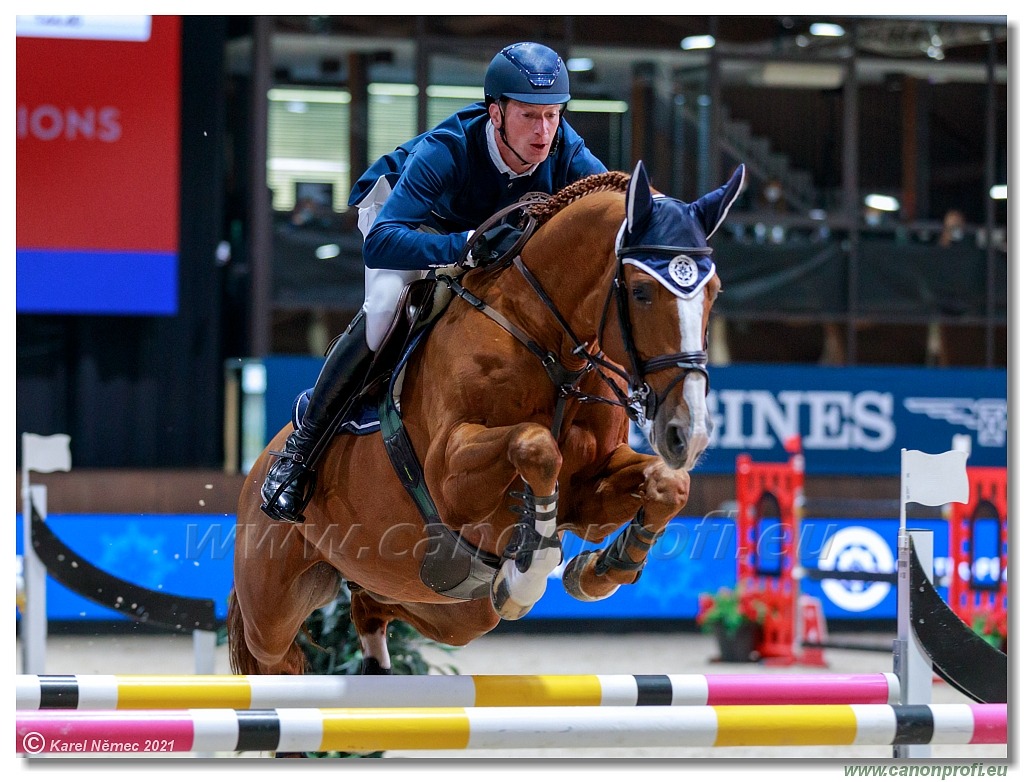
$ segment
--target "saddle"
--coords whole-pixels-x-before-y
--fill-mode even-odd
[[[444,312],[453,297],[450,290],[433,278],[414,281],[406,286],[381,345],[376,352],[362,387],[356,394],[349,408],[349,413],[339,424],[334,434],[364,435],[380,431],[378,403],[393,374],[402,373],[414,346]],[[308,405],[312,389],[306,389],[296,399],[292,408],[292,423],[297,429]]]

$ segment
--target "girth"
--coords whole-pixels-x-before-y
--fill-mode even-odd
[[[420,577],[424,584],[443,596],[465,600],[479,599],[488,595],[491,583],[501,563],[501,558],[473,546],[443,523],[429,492],[422,469],[407,433],[394,399],[395,376],[392,376],[379,405],[381,431],[385,447],[399,480],[417,507],[424,521],[428,544],[420,571]]]

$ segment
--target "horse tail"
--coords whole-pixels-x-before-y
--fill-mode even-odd
[[[260,673],[258,662],[249,650],[245,641],[244,622],[235,592],[232,588],[228,597],[227,628],[228,650],[230,669],[233,674],[247,675]]]

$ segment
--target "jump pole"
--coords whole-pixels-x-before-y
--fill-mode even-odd
[[[275,752],[487,749],[875,745],[912,744],[1004,744],[1007,740],[1007,704],[944,704],[911,707],[868,704],[864,705],[722,706],[591,707],[392,709],[287,709],[252,711],[205,709],[182,711],[99,712],[19,711],[16,716],[17,752],[27,755],[271,751]]]
[[[53,709],[78,710],[137,710],[218,708],[241,709],[291,708],[444,707],[542,707],[570,706],[635,707],[707,705],[864,704],[898,704],[900,689],[895,673],[870,674],[812,674],[520,675],[413,675],[394,677],[254,675],[106,675],[48,676],[22,675],[16,677],[17,708],[24,710]]]

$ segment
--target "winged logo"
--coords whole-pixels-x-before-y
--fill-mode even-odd
[[[904,405],[910,413],[924,414],[933,419],[942,420],[954,425],[977,431],[979,446],[1002,447],[1006,445],[1007,414],[1007,399],[989,398],[976,399],[966,398],[953,398],[909,397],[904,400]]]

